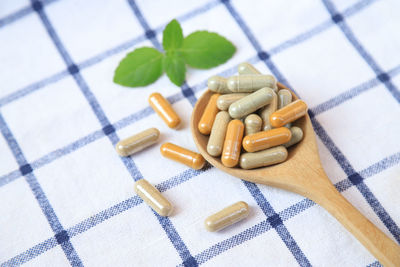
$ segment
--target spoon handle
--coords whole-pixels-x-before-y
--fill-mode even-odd
[[[380,261],[380,263],[387,267],[390,266],[396,267],[400,266],[400,246],[387,236],[363,215],[341,195],[331,183],[329,183],[330,185],[323,188],[313,200],[323,207],[333,216],[351,233]]]

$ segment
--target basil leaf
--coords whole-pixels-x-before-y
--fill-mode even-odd
[[[185,80],[186,68],[184,59],[180,54],[176,53],[168,53],[167,51],[167,55],[163,58],[163,68],[165,71],[171,82],[178,86],[181,86]]]
[[[236,50],[235,46],[229,41],[216,33],[205,31],[196,31],[185,38],[183,44],[182,48],[177,50],[182,52],[184,57],[187,64],[194,68],[207,69],[214,67],[221,64],[225,62],[232,57]]]
[[[154,82],[162,75],[163,71],[162,66],[162,62],[163,54],[154,48],[146,47],[135,49],[135,50],[122,59],[119,65],[115,71],[113,79],[115,83],[125,86],[130,87],[136,87],[145,86]]]
[[[183,36],[182,29],[178,21],[174,19],[166,26],[163,32],[163,46],[164,50],[168,51],[169,50],[179,48],[182,46],[183,42]]]

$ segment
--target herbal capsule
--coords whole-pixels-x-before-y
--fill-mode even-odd
[[[237,76],[233,76],[228,79],[227,84],[228,88],[233,92],[253,92],[261,88],[267,87],[270,88],[276,88],[276,82],[275,78],[271,75],[241,75]]]
[[[280,163],[286,160],[288,155],[287,149],[282,146],[278,146],[271,148],[253,153],[243,153],[240,158],[240,167],[244,169],[251,169],[255,168],[268,166],[274,164]]]
[[[272,101],[274,95],[274,91],[269,88],[263,88],[237,101],[230,105],[229,109],[229,113],[232,118],[239,119],[247,115],[268,104]]]
[[[260,75],[261,73],[252,65],[246,62],[245,62],[238,65],[238,71],[239,75]]]
[[[140,151],[149,146],[155,143],[159,137],[160,133],[158,129],[154,128],[150,128],[137,134],[120,141],[116,144],[116,149],[117,153],[121,156],[128,156]]]
[[[245,135],[248,135],[256,133],[260,131],[261,129],[262,124],[262,120],[259,115],[253,114],[251,114],[246,117],[244,122],[245,126]]]
[[[197,153],[176,145],[171,143],[165,143],[160,147],[161,154],[165,157],[175,161],[179,162],[197,170],[202,168],[205,164],[205,160],[201,154]]]
[[[294,126],[290,128],[291,133],[292,137],[291,137],[290,141],[284,144],[283,145],[287,148],[295,144],[296,144],[302,140],[303,136],[303,131],[298,127]]]
[[[288,128],[284,127],[280,127],[272,130],[259,132],[245,137],[243,140],[243,148],[248,152],[254,152],[262,150],[289,142],[291,138],[291,132]]]
[[[226,227],[231,225],[244,219],[249,215],[249,208],[247,203],[242,201],[233,204],[210,216],[205,220],[205,227],[208,231],[213,232],[221,230]]]
[[[305,115],[307,111],[307,106],[305,102],[301,100],[296,100],[288,105],[274,112],[270,117],[270,122],[272,126],[277,128],[283,126],[288,123],[292,122]]]
[[[276,93],[274,91],[272,100],[268,105],[261,109],[260,113],[259,113],[262,120],[263,121],[262,130],[265,131],[272,129],[269,119],[271,114],[277,110],[278,102],[278,98]]]
[[[207,148],[207,152],[211,155],[216,157],[221,155],[223,147],[228,124],[230,120],[230,117],[228,112],[224,111],[220,111],[216,116],[211,132],[208,142]]]
[[[278,109],[280,109],[284,107],[290,103],[292,102],[292,95],[290,91],[286,89],[281,89],[283,90],[278,91]],[[289,123],[285,125],[285,127],[290,128],[291,126],[291,124]]]
[[[243,138],[244,127],[243,123],[239,120],[233,120],[229,122],[227,130],[222,154],[221,159],[222,163],[227,167],[233,167],[237,165],[239,160],[241,149],[242,138]]]
[[[220,95],[221,94],[213,94],[210,99],[206,107],[198,124],[198,128],[201,133],[205,135],[206,135],[210,134],[215,118],[215,117],[219,110],[216,104],[217,100]]]
[[[173,109],[169,102],[160,94],[158,93],[154,93],[150,95],[148,100],[150,105],[153,109],[164,121],[170,128],[177,128],[179,125],[181,121],[179,117]]]
[[[231,92],[227,87],[227,79],[223,77],[219,76],[213,76],[208,79],[208,88],[212,91],[218,93],[224,94],[227,93],[231,93]]]
[[[228,110],[229,106],[233,103],[242,98],[250,94],[246,93],[235,93],[233,94],[225,94],[218,97],[217,102],[217,107],[221,110]]]
[[[145,179],[141,179],[134,184],[134,188],[137,195],[156,212],[161,216],[170,216],[173,210],[173,207],[171,203],[152,185],[146,180]]]

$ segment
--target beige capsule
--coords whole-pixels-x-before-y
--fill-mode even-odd
[[[245,135],[248,135],[256,133],[260,131],[263,122],[260,116],[259,116],[255,114],[251,114],[247,116],[244,121],[245,127]]]
[[[207,218],[204,223],[205,227],[208,231],[213,232],[221,230],[229,226],[246,218],[249,214],[249,207],[247,203],[243,201],[238,202],[233,204],[212,215]]]
[[[216,116],[207,145],[207,152],[212,156],[220,156],[222,152],[223,147],[226,133],[228,124],[230,121],[230,117],[228,112],[224,111],[220,111]]]
[[[233,76],[228,79],[227,84],[228,88],[233,92],[253,92],[265,87],[271,88],[275,90],[276,86],[276,79],[271,75],[240,75],[238,76]]]
[[[262,118],[263,123],[262,128],[263,131],[267,131],[272,129],[272,127],[270,123],[270,115],[277,110],[278,104],[278,98],[276,93],[274,91],[273,96],[273,97],[271,101],[268,105],[261,109],[260,113],[259,113],[261,118]]]
[[[251,153],[243,153],[240,158],[240,167],[244,169],[251,169],[268,166],[274,164],[280,163],[286,160],[288,155],[287,149],[283,146],[278,146],[257,152]]]
[[[141,179],[134,184],[134,188],[137,195],[156,212],[161,216],[170,216],[173,210],[173,207],[171,203],[152,185],[146,180],[145,179]]]
[[[292,102],[292,95],[290,91],[286,89],[282,89],[278,91],[278,109],[280,109],[286,106]],[[289,123],[284,126],[288,128],[292,127],[291,126],[291,123]]]
[[[160,133],[158,129],[154,128],[150,128],[146,130],[127,138],[122,140],[117,143],[115,148],[116,148],[117,153],[121,156],[128,156],[140,151],[147,147],[152,145],[152,144],[156,143],[160,135]]]
[[[242,98],[250,94],[246,93],[234,93],[232,94],[225,94],[218,97],[217,101],[217,105],[218,109],[223,110],[228,110],[229,106],[233,103]]]
[[[274,92],[271,88],[262,88],[251,94],[237,101],[230,105],[229,109],[229,113],[232,118],[239,119],[267,105],[272,101]]]
[[[256,69],[253,65],[247,62],[245,62],[238,65],[238,71],[239,75],[259,75],[262,73]]]
[[[303,132],[301,128],[294,126],[290,128],[291,133],[291,137],[290,141],[284,144],[283,145],[287,148],[295,144],[296,144],[302,140],[303,136]]]
[[[213,76],[208,79],[208,87],[211,91],[222,94],[231,93],[233,93],[228,89],[227,84],[227,79],[223,77],[219,76]]]

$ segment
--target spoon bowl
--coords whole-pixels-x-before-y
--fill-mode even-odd
[[[300,127],[303,131],[303,140],[288,149],[288,157],[286,161],[281,163],[266,167],[249,170],[245,170],[238,167],[232,168],[227,167],[222,164],[220,157],[213,157],[207,153],[207,145],[209,136],[205,136],[199,132],[197,125],[213,92],[207,90],[196,103],[192,113],[190,125],[193,138],[199,151],[208,162],[215,167],[231,175],[247,181],[280,188],[297,193],[310,199],[322,206],[333,216],[365,246],[384,266],[400,266],[400,247],[366,218],[343,197],[335,188],[325,173],[319,158],[318,149],[314,132],[309,115],[308,114],[292,124]],[[283,85],[278,82],[278,87],[288,89]],[[296,95],[291,91],[294,100],[298,99]]]

